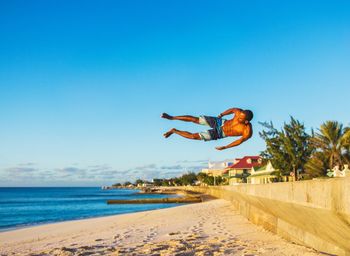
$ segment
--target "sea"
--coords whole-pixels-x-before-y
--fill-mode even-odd
[[[180,204],[117,204],[107,205],[106,200],[111,199],[127,199],[158,198],[171,197],[176,195],[138,194],[139,190],[129,189],[119,189],[103,190],[99,187],[12,187],[10,188],[0,187],[0,232],[3,231],[31,226],[70,220],[75,220],[96,217],[137,212],[158,209],[173,207]]]

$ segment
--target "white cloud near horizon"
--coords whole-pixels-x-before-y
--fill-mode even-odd
[[[137,179],[151,180],[154,178],[168,178],[175,177],[188,172],[197,172],[206,166],[207,162],[201,161],[183,161],[170,165],[165,165],[149,164],[123,170],[116,169],[106,164],[96,165],[92,165],[85,167],[77,167],[77,165],[73,165],[60,168],[47,169],[37,167],[34,163],[20,164],[16,166],[8,168],[0,169],[0,186],[84,186],[95,186],[110,185],[118,182],[133,181]]]

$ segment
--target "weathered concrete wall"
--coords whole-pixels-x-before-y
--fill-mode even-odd
[[[248,184],[243,184],[235,186],[199,187],[188,187],[185,189],[206,193],[216,197],[225,199],[231,201],[236,208],[246,217],[252,222],[280,235],[288,240],[311,247],[323,252],[339,255],[350,255],[350,177],[346,178],[338,178],[319,180],[254,185]]]

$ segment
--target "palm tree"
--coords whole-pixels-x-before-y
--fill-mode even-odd
[[[336,121],[328,121],[323,123],[317,133],[315,133],[311,139],[311,144],[316,148],[310,159],[306,165],[307,173],[312,177],[316,177],[321,175],[325,175],[328,169],[332,169],[335,165],[341,166],[350,162],[350,156],[349,152],[350,146],[350,130],[348,127],[344,128],[342,124]]]

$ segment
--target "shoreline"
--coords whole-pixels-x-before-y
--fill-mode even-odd
[[[320,255],[312,249],[290,243],[275,235],[249,222],[235,210],[229,202],[221,199],[216,199],[197,204],[187,204],[169,208],[78,220],[67,221],[8,231],[0,233],[0,255],[88,255],[205,255],[248,255]]]
[[[169,206],[165,208],[143,210],[125,213],[116,213],[105,215],[86,217],[78,218],[74,219],[60,220],[61,221],[46,222],[35,224],[30,224],[19,226],[11,227],[7,229],[0,229],[0,235],[5,232],[16,231],[29,228],[43,226],[55,224],[71,222],[86,220],[97,219],[101,218],[108,217],[118,216],[144,212],[154,211],[172,208],[184,205],[189,203],[179,203],[175,204],[173,203],[169,204]]]
[[[90,213],[89,215],[80,215],[72,216],[72,218],[50,219],[45,220],[41,221],[35,221],[27,223],[23,223],[16,225],[11,225],[0,227],[0,233],[11,231],[52,224],[71,221],[75,221],[89,219],[104,217],[115,216],[126,214],[136,213],[146,211],[171,208],[188,202],[181,202],[177,203],[169,202],[161,198],[158,199],[163,206],[158,207],[154,204],[155,205],[153,209],[134,209],[127,212],[112,212],[108,213],[100,212],[94,214]],[[145,189],[141,188],[118,188],[118,190],[128,190],[132,192],[131,196],[146,195],[169,195],[169,198],[173,198],[175,196],[181,197],[187,193],[185,191],[171,190],[160,188],[155,188],[155,191],[153,192],[144,193]],[[70,188],[74,189],[79,188],[94,188],[101,189],[97,185],[92,187],[39,187],[44,189],[49,188],[53,190],[63,188]],[[20,189],[26,188],[34,189],[38,189],[38,187],[1,187],[1,188]],[[108,205],[108,201],[114,201],[114,199],[105,198],[105,204]],[[126,200],[120,200],[123,201],[127,201],[144,200],[146,199],[130,199]],[[138,203],[136,204],[140,205],[143,203]],[[119,203],[122,204],[127,204],[125,203]]]
[[[19,226],[11,227],[7,229],[0,229],[0,234],[6,232],[15,231],[35,227],[54,224],[63,223],[74,221],[87,220],[106,217],[117,216],[136,213],[152,211],[160,210],[165,209],[172,208],[188,204],[191,204],[191,202],[181,202],[179,203],[171,203],[165,208],[153,209],[136,211],[127,213],[115,213],[106,215],[86,217],[56,221],[39,223],[35,224],[28,224]],[[176,195],[180,197],[185,197],[192,194],[184,190],[180,190],[171,188],[166,188],[158,187],[152,192],[143,192],[144,190],[138,188],[139,192],[134,193],[136,194],[145,195],[153,195],[157,194],[170,195]],[[205,200],[211,200],[213,197],[205,195],[198,193],[193,194],[199,195],[203,198],[202,203],[204,199]],[[117,188],[120,189],[128,189],[133,190],[128,188]],[[162,204],[166,204],[169,202],[162,202]],[[142,204],[141,202],[136,204]],[[133,201],[134,199],[128,200]],[[135,190],[137,189],[132,189]]]

